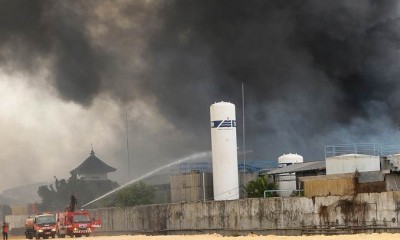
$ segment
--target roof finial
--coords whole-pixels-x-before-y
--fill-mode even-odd
[[[95,154],[93,148],[93,144],[91,144],[92,149],[90,153],[90,155],[94,155]]]

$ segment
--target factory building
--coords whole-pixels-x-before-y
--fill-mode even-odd
[[[211,139],[212,157],[211,161],[190,163],[180,163],[179,167],[173,169],[169,179],[170,187],[170,195],[163,193],[164,197],[158,195],[158,199],[168,199],[172,202],[191,202],[213,200],[233,200],[245,196],[243,188],[248,182],[256,179],[262,169],[265,169],[269,162],[263,161],[249,161],[239,164],[237,154],[236,123],[235,108],[234,104],[226,102],[218,102],[210,106]],[[167,191],[165,177],[163,182],[157,181],[156,186],[161,186]],[[143,180],[151,184],[156,176],[152,176]]]
[[[326,175],[326,162],[323,160],[319,161],[313,161],[293,164],[268,171],[267,174],[271,176],[274,182],[277,183],[279,190],[284,190],[279,192],[281,196],[287,196],[293,193],[293,191],[302,191],[304,188],[304,183],[300,179],[301,177],[312,176],[317,176]],[[284,185],[288,180],[291,184],[285,184],[290,186],[290,188]],[[290,178],[287,177],[290,176]]]
[[[197,162],[193,163],[181,163],[178,167],[174,169],[175,173],[171,175],[170,179],[171,193],[171,202],[193,202],[214,200],[213,185],[213,171],[211,162]],[[271,166],[271,161],[247,161],[247,164],[241,163],[238,164],[239,192],[240,197],[245,197],[244,187],[248,182],[256,179],[262,170]]]
[[[385,152],[383,145],[375,144],[350,144],[325,146],[325,159],[320,161],[305,162],[302,156],[298,154],[284,154],[277,159],[278,168],[271,170],[265,168],[257,168],[245,163],[238,163],[237,150],[235,105],[227,102],[218,102],[210,106],[211,138],[212,157],[211,162],[191,163],[181,163],[179,172],[170,175],[170,202],[189,202],[213,200],[234,200],[245,196],[243,188],[248,182],[254,180],[262,173],[267,173],[278,186],[278,195],[286,197],[304,190],[304,196],[311,197],[315,196],[346,195],[361,193],[378,192],[398,190],[400,185],[400,148]]]
[[[175,174],[170,177],[171,195],[171,202],[189,202],[204,201],[209,200],[213,198],[213,187],[212,168],[210,162],[199,162],[195,163],[184,163],[180,164],[179,168],[179,173]]]
[[[393,152],[400,152],[400,148],[396,149],[391,148],[390,151],[387,151],[387,146],[378,144],[349,144],[345,145],[334,145],[325,147],[326,176],[311,176],[299,178],[304,186],[304,194],[308,197],[337,195],[335,196],[348,195],[353,195],[359,193],[367,193],[391,191],[395,191],[399,190],[400,177],[399,166],[397,159],[398,154],[393,154]]]
[[[359,193],[366,193],[392,191],[396,191],[400,189],[400,146],[376,144],[343,144],[341,145],[333,145],[325,147],[325,159],[321,161],[305,162],[300,162],[300,156],[294,156],[291,154],[282,155],[278,160],[280,164],[279,168],[271,170],[267,172],[277,184],[281,196],[287,196],[291,190],[300,191],[304,191],[304,195],[308,197],[337,195],[351,195]],[[286,159],[284,158],[289,155]]]

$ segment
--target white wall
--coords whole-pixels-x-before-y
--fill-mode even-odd
[[[326,171],[327,175],[332,174],[352,173],[356,171],[360,172],[375,171],[380,171],[380,156],[376,156],[359,154],[347,154],[345,155],[337,156],[326,158]]]
[[[109,179],[107,177],[107,173],[94,173],[90,174],[86,173],[87,174],[77,174],[77,178],[79,179],[90,180],[105,180]]]

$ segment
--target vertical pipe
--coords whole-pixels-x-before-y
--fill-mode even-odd
[[[284,205],[283,196],[281,196],[281,227],[283,230],[284,226],[284,215],[283,217],[284,213]]]
[[[206,199],[205,186],[205,172],[203,172],[202,175],[203,189],[203,200],[205,203]]]

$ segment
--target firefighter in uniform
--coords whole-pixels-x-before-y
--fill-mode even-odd
[[[8,224],[4,222],[3,224],[2,231],[3,236],[3,240],[7,240],[8,238],[8,233],[9,227],[8,229]]]

